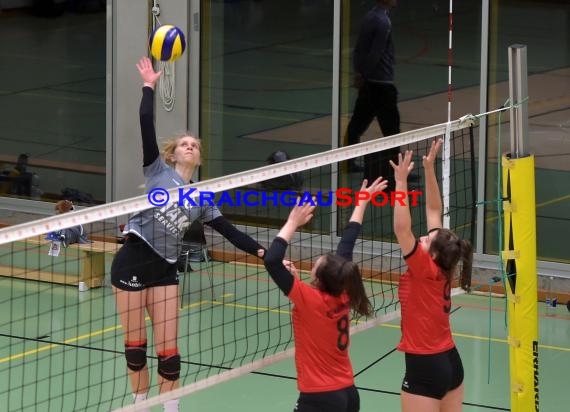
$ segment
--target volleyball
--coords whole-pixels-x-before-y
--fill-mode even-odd
[[[183,54],[186,47],[186,41],[183,31],[178,27],[171,25],[162,25],[153,32],[149,40],[149,44],[151,55],[157,60],[173,62]]]

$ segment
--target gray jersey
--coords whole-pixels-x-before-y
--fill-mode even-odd
[[[197,219],[203,222],[209,222],[222,215],[216,206],[178,206],[177,202],[170,202],[164,206],[151,208],[134,214],[129,220],[124,232],[133,233],[140,237],[159,255],[171,263],[176,263],[179,254],[183,236],[190,223]],[[159,155],[151,165],[143,167],[145,179],[145,194],[154,188],[160,188],[169,189],[173,187],[186,185],[173,168],[169,167]]]

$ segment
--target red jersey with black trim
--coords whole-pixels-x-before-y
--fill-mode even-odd
[[[437,265],[425,250],[416,242],[414,250],[404,257],[408,267],[406,273],[400,276],[398,293],[401,305],[401,328],[402,336],[397,348],[401,351],[412,354],[436,354],[452,349],[455,345],[451,333],[450,321],[451,299],[451,284],[441,272]]]
[[[292,312],[292,320],[296,346],[295,358],[297,373],[298,390],[302,392],[317,392],[332,391],[346,388],[354,384],[353,371],[348,351],[350,340],[349,336],[350,316],[349,298],[346,294],[336,297],[321,291],[295,277],[293,286],[288,296],[294,304]]]

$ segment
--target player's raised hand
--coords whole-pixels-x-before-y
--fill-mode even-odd
[[[148,86],[153,88],[156,82],[163,72],[160,71],[156,73],[153,67],[152,62],[149,58],[145,56],[146,57],[142,57],[136,65],[142,80],[145,86]]]
[[[443,143],[443,139],[440,138],[433,141],[429,150],[428,154],[423,156],[422,161],[424,168],[433,167],[437,158],[437,156],[441,147]]]

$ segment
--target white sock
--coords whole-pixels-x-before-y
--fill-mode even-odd
[[[167,401],[163,404],[164,408],[164,412],[178,412],[179,410],[179,399],[174,399]]]
[[[133,403],[135,404],[143,401],[147,399],[147,393],[133,393]],[[140,411],[142,412],[150,412],[150,408],[146,408],[142,410]]]

